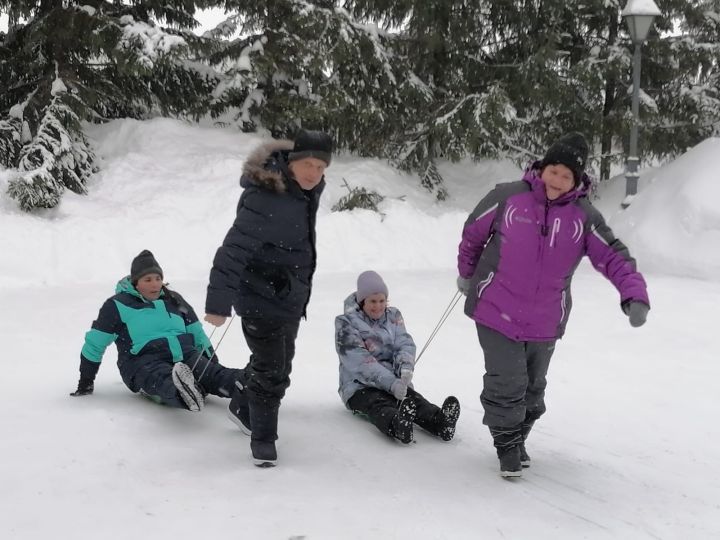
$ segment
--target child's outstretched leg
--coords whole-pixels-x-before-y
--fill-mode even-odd
[[[141,356],[133,360],[131,365],[126,364],[119,365],[123,380],[130,390],[140,393],[155,402],[173,407],[183,408],[193,411],[200,411],[204,404],[204,395],[201,388],[197,384],[189,366],[181,362],[176,363]]]
[[[406,399],[399,403],[391,394],[375,388],[363,388],[355,393],[348,401],[348,406],[354,413],[363,414],[383,433],[397,439],[406,445],[413,441],[413,424],[417,410],[415,402],[410,399]]]
[[[449,396],[444,402],[442,407],[438,407],[425,399],[421,394],[414,390],[408,389],[408,400],[415,401],[417,408],[417,414],[415,419],[415,423],[430,433],[439,437],[445,441],[450,441],[454,437],[455,429],[460,412],[460,406],[458,400],[453,396]]]
[[[232,398],[236,388],[235,384],[241,374],[241,370],[234,368],[228,368],[222,365],[215,359],[211,360],[204,354],[194,353],[185,360],[186,364],[190,366],[197,382],[207,393],[226,398]]]
[[[388,434],[397,439],[404,444],[408,444],[412,442],[414,438],[413,431],[413,424],[415,420],[417,411],[414,401],[407,399],[401,401],[391,422],[391,429]]]

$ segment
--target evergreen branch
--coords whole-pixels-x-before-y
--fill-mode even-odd
[[[11,180],[8,185],[8,194],[17,201],[21,209],[28,211],[38,207],[51,208],[59,204],[61,196],[66,188],[78,193],[85,193],[84,185],[92,170],[93,153],[89,148],[87,141],[79,128],[79,118],[65,100],[71,99],[65,92],[61,92],[51,98],[33,141],[22,149],[17,170],[21,173],[20,178]]]
[[[0,164],[7,168],[15,167],[22,145],[22,136],[21,132],[22,128],[22,122],[19,118],[9,117],[0,121]]]

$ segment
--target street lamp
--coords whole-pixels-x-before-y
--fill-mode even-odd
[[[633,69],[632,112],[633,116],[630,140],[629,154],[626,164],[626,196],[622,203],[622,208],[627,208],[637,192],[639,160],[638,151],[639,99],[641,62],[641,45],[646,40],[654,18],[662,13],[653,0],[629,0],[621,14],[627,22],[631,39],[634,44]]]

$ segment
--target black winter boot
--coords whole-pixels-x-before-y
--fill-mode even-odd
[[[441,408],[440,430],[438,430],[438,434],[442,440],[449,441],[453,439],[457,422],[460,414],[460,404],[456,397],[450,396],[445,399]]]
[[[249,415],[251,430],[251,449],[255,466],[264,468],[275,466],[277,461],[277,454],[275,446],[275,441],[277,438],[277,432],[279,404],[271,403],[262,400],[260,401],[249,401]]]
[[[521,464],[523,468],[529,468],[531,464],[531,459],[526,450],[525,446],[525,442],[531,430],[535,420],[528,420],[526,419],[523,423],[521,428],[522,440],[523,441],[520,445]]]
[[[519,446],[521,465],[524,468],[529,468],[531,464],[531,459],[526,450],[524,442],[523,444],[522,442]]]
[[[489,428],[494,441],[500,463],[500,476],[509,478],[522,476],[522,470],[520,446],[522,443],[521,425],[509,428],[499,427],[491,427]]]
[[[500,475],[507,478],[518,477],[522,476],[522,467],[520,445],[502,448],[498,448],[497,452],[500,463]]]
[[[228,411],[228,416],[240,429],[245,435],[251,435],[251,429],[249,407],[246,394],[245,394],[243,385],[237,380],[235,384],[236,387],[231,398]]]
[[[267,468],[274,467],[277,462],[277,453],[274,441],[270,442],[251,440],[251,450],[253,457],[253,461],[256,466],[263,468]]]
[[[397,412],[391,421],[389,434],[404,444],[410,444],[413,440],[413,425],[417,410],[416,405],[412,399],[406,399],[401,402]]]

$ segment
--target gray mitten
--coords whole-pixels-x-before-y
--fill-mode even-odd
[[[458,290],[464,295],[467,296],[470,290],[470,278],[464,278],[459,275],[456,282]]]
[[[393,395],[397,400],[402,400],[406,398],[407,392],[407,385],[400,380],[401,379],[396,379],[392,384],[390,390]]]
[[[641,302],[633,301],[627,304],[624,310],[629,318],[629,321],[632,327],[639,327],[645,324],[650,307]]]
[[[400,380],[407,386],[405,387],[409,386],[412,380],[413,376],[413,370],[412,370],[408,368],[402,368],[400,372]]]

